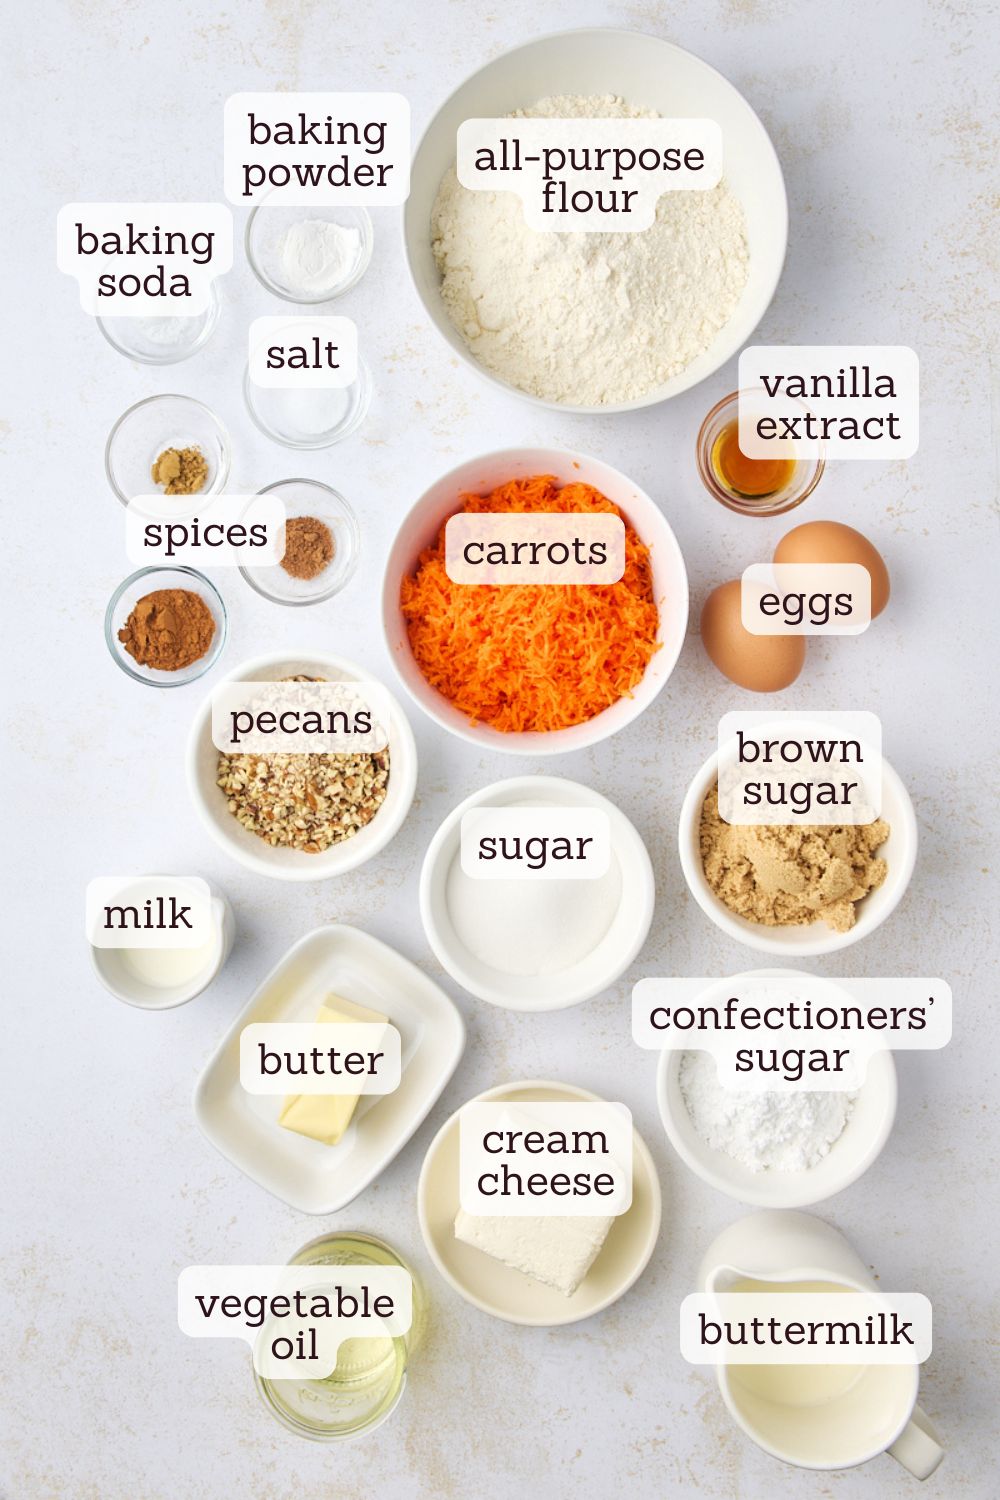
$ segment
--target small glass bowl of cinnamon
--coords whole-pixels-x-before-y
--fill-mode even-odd
[[[740,392],[734,392],[717,403],[707,415],[699,431],[696,450],[699,475],[708,492],[724,506],[741,514],[765,517],[780,515],[798,506],[813,492],[824,471],[824,460],[819,454],[800,458],[783,456],[761,459],[746,458],[738,444],[738,411]],[[753,392],[744,392],[744,397],[753,396]]]
[[[284,558],[280,564],[241,566],[239,572],[256,592],[275,603],[296,607],[319,603],[330,598],[344,588],[354,573],[359,559],[360,533],[356,516],[346,499],[328,485],[312,479],[297,478],[275,482],[258,493],[275,495],[283,501],[286,514],[286,546]]]
[[[105,615],[105,637],[109,652],[121,670],[134,680],[162,688],[181,687],[200,678],[215,665],[222,653],[228,636],[228,616],[223,598],[206,576],[188,567],[144,567],[123,580],[111,597]]]

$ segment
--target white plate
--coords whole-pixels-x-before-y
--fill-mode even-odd
[[[454,1221],[459,1209],[459,1110],[440,1128],[425,1157],[418,1184],[418,1212],[421,1231],[431,1259],[445,1280],[469,1303],[497,1318],[523,1325],[551,1327],[574,1323],[600,1312],[620,1298],[637,1281],[647,1265],[658,1238],[661,1216],[661,1192],[653,1160],[638,1132],[633,1131],[633,1200],[628,1211],[616,1219],[594,1264],[571,1298],[509,1267],[476,1248],[458,1241],[454,1235]],[[595,1101],[599,1097],[579,1088],[553,1081],[527,1081],[500,1086],[477,1096],[482,1101],[562,1102]]]
[[[465,1028],[461,1015],[446,994],[409,961],[367,933],[343,924],[320,927],[298,941],[264,980],[221,1041],[199,1078],[194,1097],[195,1116],[204,1134],[220,1152],[254,1180],[294,1208],[313,1214],[333,1213],[350,1203],[392,1160],[418,1128],[450,1080],[465,1047]],[[241,1030],[250,1023],[311,1021],[330,992],[386,1015],[401,1033],[403,1071],[399,1089],[390,1095],[362,1097],[345,1137],[333,1148],[277,1125],[283,1096],[253,1096],[244,1091],[239,1080],[239,1046]]]
[[[648,853],[638,831],[612,802],[581,783],[555,777],[527,776],[500,781],[468,797],[448,815],[429,845],[422,868],[420,886],[420,912],[428,942],[434,954],[453,979],[478,998],[511,1010],[539,1012],[565,1008],[597,995],[614,983],[636,958],[646,940],[652,920],[655,898],[654,874]],[[568,968],[538,976],[513,975],[487,965],[466,947],[452,925],[446,898],[449,873],[460,853],[462,816],[473,808],[535,805],[600,808],[610,821],[612,854],[621,874],[621,892],[618,909],[605,935],[590,954]],[[489,903],[489,882],[482,882],[483,904]]]

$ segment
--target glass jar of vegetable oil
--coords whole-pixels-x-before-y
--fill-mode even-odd
[[[422,1289],[408,1264],[387,1244],[368,1234],[347,1231],[320,1237],[303,1247],[291,1260],[291,1265],[400,1267],[410,1275],[413,1289],[412,1320],[408,1333],[398,1336],[379,1335],[347,1339],[339,1348],[335,1370],[324,1379],[268,1379],[254,1372],[256,1386],[273,1415],[294,1433],[318,1441],[338,1441],[372,1431],[391,1414],[401,1397],[405,1386],[409,1359],[421,1336],[425,1313]]]

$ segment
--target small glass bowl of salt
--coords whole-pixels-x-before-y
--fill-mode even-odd
[[[210,287],[209,302],[204,311],[192,316],[120,316],[94,319],[109,345],[126,357],[148,365],[167,365],[187,359],[203,347],[211,336],[218,322],[220,311],[220,300],[214,279]]]
[[[371,260],[373,245],[372,220],[362,207],[310,208],[270,206],[265,202],[252,211],[247,222],[245,244],[247,259],[256,277],[267,290],[286,301],[307,305],[323,303],[343,295],[361,279]]]
[[[268,437],[287,447],[305,450],[326,448],[341,441],[357,430],[367,415],[372,396],[373,384],[370,369],[359,356],[355,381],[345,387],[260,387],[251,379],[249,362],[244,373],[244,396],[249,413],[256,426]]]

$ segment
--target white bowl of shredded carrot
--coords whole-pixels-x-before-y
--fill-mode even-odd
[[[409,694],[436,722],[470,743],[523,755],[549,755],[573,751],[606,739],[638,717],[660,692],[677,661],[686,632],[688,605],[687,575],[677,540],[658,506],[626,476],[598,459],[553,449],[508,449],[467,461],[440,478],[420,497],[403,522],[387,561],[383,591],[383,622],[391,658]],[[472,585],[452,583],[445,570],[444,527],[449,518],[463,510],[501,512],[618,512],[626,524],[626,567],[619,582],[605,585]]]

